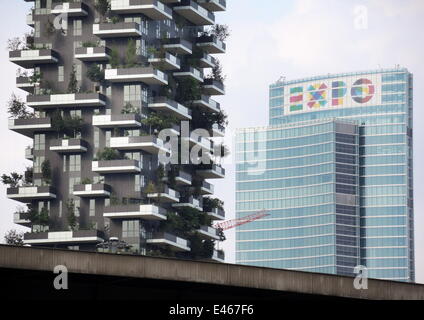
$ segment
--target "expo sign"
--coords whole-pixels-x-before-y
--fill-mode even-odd
[[[315,109],[319,109],[335,107],[341,107],[358,106],[365,105],[371,102],[376,103],[376,82],[378,82],[378,78],[373,81],[367,78],[359,78],[354,79],[350,78],[348,79],[326,80],[321,82],[317,82],[300,85],[296,85],[288,87],[285,95],[286,99],[285,103],[286,109],[289,113],[305,111],[311,111]]]

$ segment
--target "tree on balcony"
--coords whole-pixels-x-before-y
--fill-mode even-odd
[[[23,233],[19,233],[15,230],[9,230],[4,236],[5,243],[8,245],[21,246],[23,246],[24,242],[23,241]]]
[[[123,109],[121,110],[121,114],[139,114],[140,112],[140,108],[134,107],[130,102],[126,102]]]
[[[216,61],[215,65],[212,69],[212,73],[206,76],[205,79],[211,79],[215,81],[220,81],[218,82],[224,83],[226,78],[226,75],[223,74],[223,71],[222,66],[219,60],[217,58]]]
[[[118,68],[120,64],[120,60],[119,51],[118,52],[117,48],[114,47],[112,48],[111,49],[109,63],[113,69]]]
[[[26,169],[24,173],[24,183],[28,185],[32,185],[33,183],[33,167],[26,167]]]
[[[192,259],[209,259],[213,256],[214,246],[214,241],[212,240],[202,240],[198,234],[197,233],[193,235],[192,235],[188,238],[190,242],[191,251],[189,253]]]
[[[155,131],[159,132],[164,129],[168,129],[173,127],[177,122],[178,124],[178,118],[168,113],[159,111],[154,113],[150,113],[148,117],[142,120],[142,123],[148,126],[149,126],[150,132],[154,132]]]
[[[212,128],[213,125],[216,124],[225,128],[228,124],[228,117],[226,113],[222,110],[216,113],[213,113],[202,111],[198,108],[194,108],[192,111],[192,125],[195,125],[195,128],[206,128],[204,129]]]
[[[225,42],[230,35],[230,31],[228,26],[226,25],[220,24],[216,24],[201,33],[201,36],[214,36],[219,40],[223,42]]]
[[[25,41],[24,41],[18,37],[13,37],[15,38],[8,39],[7,43],[7,47],[6,47],[8,51],[17,51],[26,49],[26,45]]]
[[[52,127],[59,137],[62,135],[67,135],[65,136],[76,138],[82,131],[84,124],[83,119],[78,116],[72,116],[68,115],[62,116],[62,114],[59,110],[55,110],[51,115],[52,123]]]
[[[126,55],[126,62],[125,67],[128,68],[132,68],[136,66],[137,64],[137,52],[136,43],[134,39],[129,39],[128,41]]]
[[[8,185],[11,188],[17,188],[22,181],[23,177],[24,176],[15,172],[13,172],[9,175],[4,174],[1,176],[1,180],[4,185]]]
[[[79,92],[78,83],[76,76],[76,71],[75,66],[73,63],[72,68],[70,75],[68,86],[68,93],[77,93]]]
[[[218,198],[204,197],[203,200],[203,208],[205,212],[209,212],[213,210],[214,209],[219,209],[223,210],[224,206],[224,202]]]
[[[95,8],[100,15],[104,18],[106,17],[109,12],[111,7],[110,6],[110,1],[108,0],[97,0],[95,4]]]
[[[117,151],[111,148],[106,147],[101,151],[97,152],[96,158],[98,161],[102,161],[119,160],[125,159],[125,157],[123,156]]]
[[[176,100],[181,103],[191,103],[197,99],[201,94],[201,88],[199,82],[195,80],[190,77],[191,78],[184,78],[180,80],[177,82],[176,95]]]
[[[105,78],[105,74],[104,70],[102,70],[98,64],[92,63],[94,64],[91,64],[86,73],[87,78],[91,80],[93,82],[98,83],[100,84],[104,82]]]
[[[34,117],[34,113],[30,112],[27,108],[26,104],[18,97],[13,93],[11,97],[7,103],[8,109],[8,113],[10,117],[10,118],[19,119],[27,119],[32,118]]]
[[[75,213],[76,207],[75,209],[75,204],[73,199],[68,199],[67,204],[66,202],[67,215],[68,225],[70,229],[70,230],[75,231],[77,228],[77,219]]]
[[[42,180],[46,185],[50,185],[52,181],[52,171],[50,161],[47,159],[42,162],[41,166]]]

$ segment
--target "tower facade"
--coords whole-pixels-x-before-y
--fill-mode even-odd
[[[35,0],[34,6],[27,18],[28,24],[34,28],[24,44],[10,52],[10,61],[25,69],[17,78],[17,86],[29,93],[19,112],[13,113],[8,128],[33,139],[33,145],[26,149],[26,158],[32,162],[21,181],[8,188],[8,197],[24,204],[15,214],[15,222],[31,228],[24,236],[24,243],[36,246],[47,246],[80,250],[95,250],[99,243],[116,238],[125,242],[128,251],[139,254],[173,256],[184,258],[224,260],[223,252],[214,250],[214,244],[219,238],[216,230],[211,227],[212,221],[224,218],[223,203],[213,196],[213,185],[207,180],[225,177],[225,171],[219,164],[218,147],[210,138],[223,136],[226,118],[218,103],[211,97],[226,93],[219,73],[219,61],[211,55],[225,52],[224,36],[215,25],[215,12],[226,10],[225,0],[162,0],[87,0],[69,1]],[[194,163],[182,151],[189,150],[197,158],[209,160]],[[19,99],[15,97],[11,102],[19,105]]]
[[[392,69],[332,75],[277,83],[270,86],[270,126],[265,128],[239,129],[237,136],[237,215],[242,216],[266,208],[270,216],[242,227],[237,231],[237,259],[238,263],[353,276],[355,266],[366,266],[370,277],[403,281],[414,281],[413,169],[413,79],[407,69]]]

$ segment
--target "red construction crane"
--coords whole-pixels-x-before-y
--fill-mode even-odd
[[[214,225],[214,228],[219,229],[223,231],[240,226],[262,218],[270,215],[266,213],[266,210],[263,210],[259,212],[258,213],[252,214],[242,218],[230,220],[218,223]]]

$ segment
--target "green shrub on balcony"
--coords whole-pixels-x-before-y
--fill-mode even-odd
[[[7,111],[10,117],[10,118],[19,119],[27,119],[32,118],[34,117],[34,113],[30,112],[27,108],[26,103],[24,102],[18,97],[13,93],[11,97],[7,103],[8,110]]]
[[[204,197],[203,200],[203,208],[205,212],[209,212],[213,210],[214,209],[222,209],[223,211],[224,206],[224,202],[218,198]]]
[[[99,65],[95,64],[91,64],[86,73],[87,78],[96,83],[102,83],[105,79],[105,74],[104,70],[101,69]]]
[[[165,112],[164,112],[159,111],[154,113],[150,113],[148,117],[142,120],[142,123],[148,126],[149,126],[151,132],[156,131],[160,131],[164,129],[168,129],[173,127],[177,122],[178,124],[178,118],[175,116]]]
[[[41,165],[42,180],[46,185],[50,185],[52,181],[52,174],[51,165],[49,160],[44,160]]]
[[[126,158],[117,151],[111,148],[107,147],[106,147],[101,151],[97,152],[96,159],[99,161],[122,160]]]

